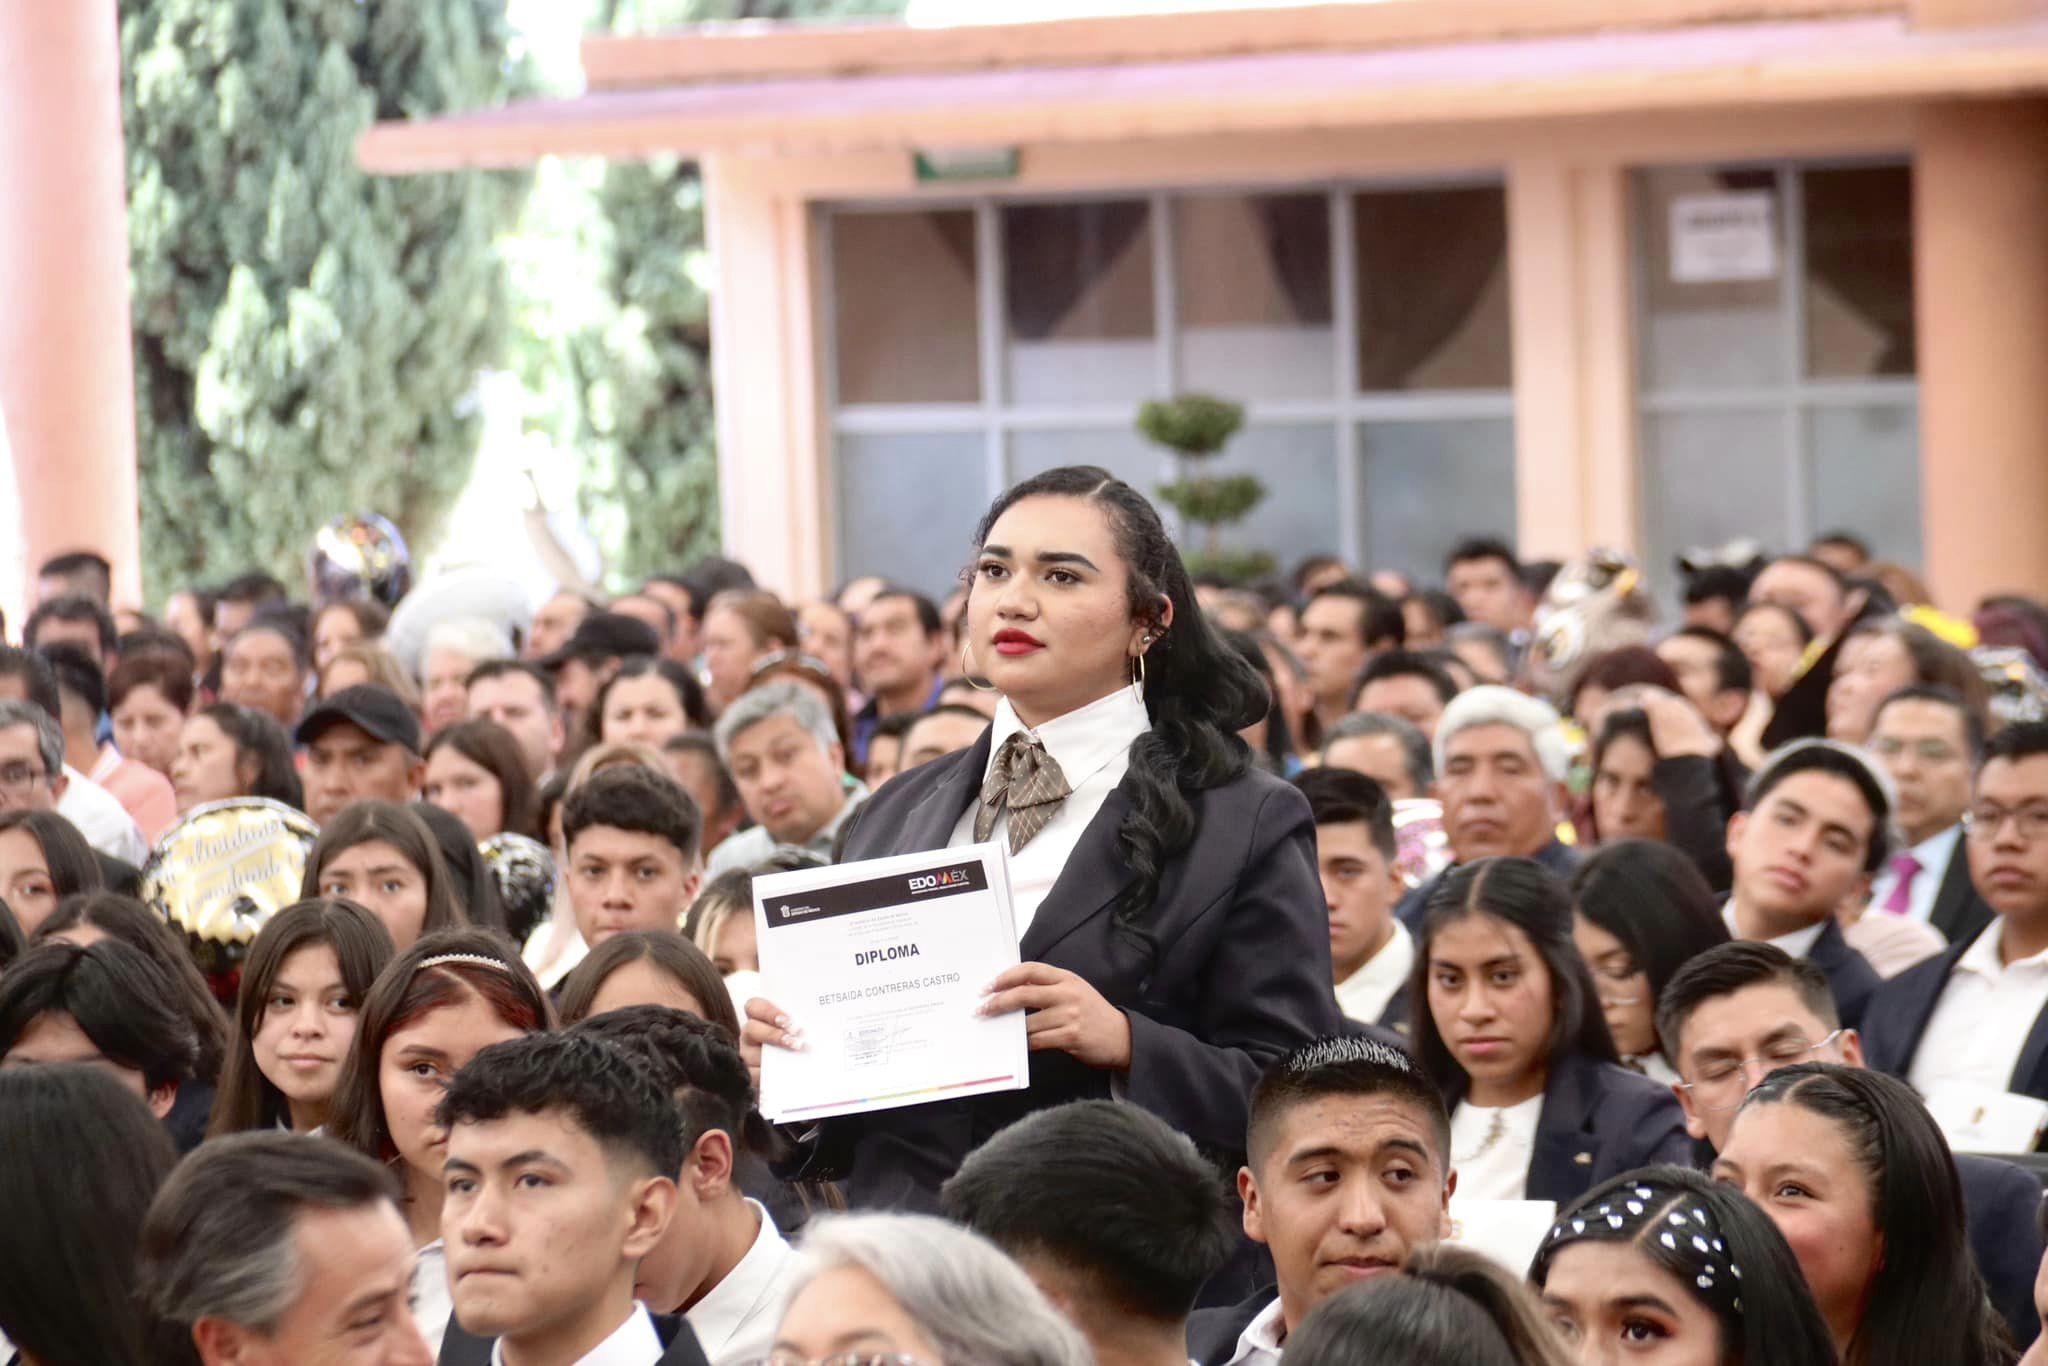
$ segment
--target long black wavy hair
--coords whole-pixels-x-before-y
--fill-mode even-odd
[[[1079,498],[1102,508],[1127,574],[1127,602],[1133,622],[1149,625],[1159,636],[1146,655],[1146,705],[1152,727],[1132,745],[1124,788],[1130,804],[1118,833],[1119,846],[1132,875],[1113,912],[1118,926],[1149,942],[1145,924],[1158,892],[1163,864],[1191,844],[1197,828],[1188,794],[1227,784],[1248,770],[1252,756],[1237,732],[1264,718],[1271,704],[1267,688],[1252,666],[1216,634],[1197,605],[1190,577],[1155,509],[1143,495],[1098,466],[1066,466],[1046,471],[1008,489],[995,500],[976,530],[975,547],[982,547],[996,521],[1017,502],[1039,496]],[[1170,629],[1161,608],[1161,597],[1171,604]],[[971,567],[966,577],[971,595],[974,579]]]

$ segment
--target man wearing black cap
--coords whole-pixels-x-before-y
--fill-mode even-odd
[[[296,729],[296,741],[305,751],[304,779],[307,815],[323,826],[344,808],[360,800],[379,799],[403,803],[417,799],[426,767],[420,752],[420,723],[395,693],[380,685],[368,684],[342,689],[307,713]]]
[[[578,624],[567,642],[539,663],[554,677],[556,696],[568,736],[578,736],[584,719],[604,684],[615,674],[622,659],[635,655],[660,656],[663,644],[655,631],[644,622],[615,612],[591,613]]]

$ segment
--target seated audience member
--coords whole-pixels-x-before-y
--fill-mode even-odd
[[[467,681],[468,715],[471,719],[490,720],[507,730],[519,745],[527,770],[537,782],[555,770],[565,745],[566,733],[550,676],[531,664],[514,661],[492,661],[473,670]]]
[[[700,637],[709,703],[720,713],[753,684],[755,667],[768,655],[800,650],[800,631],[795,615],[772,593],[750,587],[728,589],[713,596],[706,608]]]
[[[355,1032],[362,1001],[397,949],[381,920],[358,904],[337,898],[296,902],[273,915],[253,939],[242,967],[233,1031],[207,1131],[209,1139],[249,1130],[283,1129],[310,1134],[326,1125],[331,1099]]]
[[[1098,1363],[1179,1366],[1187,1362],[1187,1319],[1205,1282],[1225,1264],[1236,1245],[1235,1210],[1216,1171],[1184,1136],[1139,1107],[1100,1100],[1075,1102],[1034,1113],[1000,1131],[972,1153],[940,1192],[945,1214],[1005,1251],[1088,1340]]]
[[[45,654],[54,645],[70,645],[79,649],[104,673],[115,660],[118,631],[114,620],[103,599],[81,594],[65,594],[41,601],[26,621],[23,632],[23,644],[30,650]]]
[[[591,1017],[634,1006],[659,1006],[682,1011],[724,1028],[733,1039],[738,1039],[737,1011],[719,973],[705,952],[673,930],[627,931],[609,937],[589,953],[564,980],[558,996],[558,1010],[565,1025],[573,1025]]]
[[[0,810],[19,808],[52,811],[72,824],[92,848],[109,857],[138,868],[149,852],[138,826],[113,795],[64,762],[65,743],[61,723],[61,700],[53,672],[41,657],[18,652],[24,671],[8,675],[6,660],[0,658]]]
[[[672,615],[673,627],[666,656],[687,666],[694,660],[698,650],[697,636],[701,621],[704,599],[697,586],[688,576],[676,571],[655,573],[641,584],[637,596],[666,605]]]
[[[1437,658],[1437,662],[1459,683],[1461,692],[1482,684],[1506,684],[1513,679],[1516,649],[1508,635],[1483,623],[1468,620],[1452,626],[1445,632],[1447,658]]]
[[[289,734],[268,714],[226,703],[217,703],[201,709],[184,722],[171,775],[180,815],[199,805],[244,796],[275,800],[300,810],[305,806],[303,786],[297,773]]]
[[[1660,689],[1675,694],[1679,691],[1679,682],[1674,672],[1654,651],[1645,646],[1631,645],[1607,650],[1592,656],[1571,679],[1567,712],[1583,731],[1591,733],[1598,729],[1598,720],[1611,697],[1624,690],[1647,687]]]
[[[1754,685],[1753,708],[1766,713],[1769,705],[1755,707],[1757,698],[1768,704],[1784,696],[1798,675],[1806,650],[1815,638],[1812,629],[1798,612],[1775,603],[1751,601],[1739,614],[1729,634],[1751,666]]]
[[[1255,670],[1266,687],[1269,701],[1265,716],[1238,732],[1252,752],[1253,762],[1263,770],[1285,778],[1301,770],[1302,764],[1294,744],[1296,708],[1290,704],[1290,685],[1294,675],[1282,647],[1262,627],[1253,634],[1219,630],[1220,638]]]
[[[1444,571],[1446,588],[1470,622],[1484,625],[1506,637],[1528,630],[1537,595],[1530,594],[1522,566],[1511,549],[1501,540],[1481,537],[1460,542],[1446,556]]]
[[[0,1343],[11,1342],[16,1362],[105,1366],[151,1366],[168,1359],[150,1349],[151,1315],[137,1299],[137,1244],[150,1203],[178,1158],[161,1126],[129,1090],[96,1066],[8,1067],[0,1069],[0,1210],[6,1213],[0,1240]]]
[[[852,754],[852,721],[846,694],[832,677],[825,663],[807,654],[784,651],[765,656],[755,663],[748,691],[754,691],[774,681],[789,681],[812,693],[827,709],[843,753]]]
[[[989,727],[987,719],[971,708],[947,704],[917,716],[905,733],[900,764],[901,769],[914,768],[946,755],[972,747]]]
[[[1880,1073],[1819,1063],[1799,1063],[1770,1073],[1744,1100],[1713,1170],[1717,1179],[1740,1187],[1784,1232],[1844,1361],[1864,1366],[1997,1366],[2017,1356],[1969,1252],[1960,1182],[1946,1142],[1918,1098],[1904,1083]]]
[[[1288,1366],[1347,1366],[1366,1361],[1400,1362],[1407,1366],[1573,1366],[1573,1358],[1526,1286],[1487,1256],[1461,1247],[1441,1245],[1423,1250],[1398,1273],[1376,1277],[1326,1298],[1288,1341],[1285,1356]]]
[[[728,978],[735,972],[757,972],[759,967],[756,937],[752,916],[751,870],[735,869],[708,879],[685,919],[685,933],[696,946],[711,959],[717,972]]]
[[[1992,910],[1972,882],[1962,821],[1971,801],[1973,775],[1986,743],[1980,719],[1959,693],[1938,687],[1915,685],[1897,691],[1878,705],[1868,747],[1890,773],[1898,795],[1894,818],[1905,848],[1893,854],[1872,884],[1870,904],[1875,910],[1930,925],[1952,944],[1973,938],[1992,918]]]
[[[2048,1041],[2048,723],[2021,721],[1989,740],[1962,825],[1971,878],[1995,916],[1972,937],[1958,939],[1946,952],[1903,973],[1879,990],[1866,1033],[1871,1066],[1909,1080],[1930,1099],[1945,1090],[1961,1096],[2011,1092],[2048,1099],[2048,1061],[2044,1061],[2044,1041]]]
[[[739,790],[719,756],[716,744],[707,734],[686,734],[673,737],[661,747],[667,770],[694,800],[702,823],[701,850],[713,850],[748,819]]]
[[[1451,1114],[1451,1157],[1462,1197],[1567,1201],[1610,1175],[1660,1161],[1683,1161],[1688,1152],[1681,1109],[1668,1088],[1621,1066],[1587,967],[1573,939],[1573,913],[1564,885],[1532,860],[1500,857],[1451,870],[1429,901],[1411,979],[1413,1038],[1422,1069],[1438,1087]]]
[[[592,1037],[572,1034],[535,1034],[485,1047],[453,1077],[434,1117],[447,1135],[442,1222],[455,1316],[438,1359],[446,1366],[510,1362],[562,1366],[595,1360],[670,1366],[707,1361],[688,1324],[656,1318],[633,1297],[640,1262],[658,1247],[677,1209],[677,1173],[683,1169],[682,1115],[671,1093],[639,1061]]]
[[[1698,954],[1730,940],[1711,890],[1690,860],[1670,846],[1642,840],[1626,840],[1602,848],[1581,865],[1571,881],[1574,940],[1591,973],[1606,1024],[1623,1063],[1666,1085],[1677,1083],[1658,1033],[1658,1001],[1674,974]]]
[[[702,878],[697,811],[687,793],[665,773],[637,766],[619,766],[599,771],[572,792],[563,806],[562,823],[567,856],[564,872],[579,932],[586,946],[594,949],[614,934],[639,930],[677,930]]]
[[[304,776],[307,814],[322,827],[350,804],[372,799],[395,803],[412,802],[418,795],[425,772],[418,721],[394,693],[382,687],[367,685],[345,689],[315,706],[299,724],[294,736],[305,753]]]
[[[1817,536],[1809,545],[1807,554],[1846,576],[1863,573],[1872,561],[1872,553],[1867,543],[1860,537],[1848,531],[1834,531]]]
[[[214,594],[193,588],[184,588],[171,594],[165,603],[164,621],[167,628],[185,642],[194,659],[194,679],[210,673],[215,660],[214,625],[217,598]]]
[[[329,1136],[397,1171],[405,1189],[401,1207],[418,1254],[412,1281],[415,1317],[431,1351],[438,1352],[451,1315],[450,1280],[442,1235],[446,1129],[436,1121],[436,1110],[456,1074],[485,1046],[553,1027],[554,1015],[545,993],[498,936],[486,931],[465,929],[428,936],[401,953],[380,973],[360,1010],[356,1034],[330,1102]]]
[[[426,733],[432,735],[464,719],[468,713],[467,681],[477,667],[487,662],[510,659],[512,651],[503,629],[477,617],[442,621],[428,630],[418,661],[423,718]]]
[[[700,686],[684,667],[669,660],[637,657],[621,661],[616,672],[601,687],[590,711],[592,743],[633,741],[659,750],[668,740],[690,731],[702,731],[710,725],[710,715]]]
[[[682,1159],[678,1175],[676,1211],[659,1243],[640,1262],[633,1295],[658,1312],[680,1314],[690,1325],[707,1355],[718,1362],[764,1358],[772,1346],[793,1253],[768,1209],[743,1189],[749,1157],[775,1150],[775,1136],[756,1110],[748,1072],[730,1032],[696,1015],[654,1005],[636,1005],[594,1017],[571,1031],[606,1042],[638,1061],[673,1096],[680,1115]]]
[[[61,701],[60,724],[65,739],[65,764],[85,774],[115,797],[141,831],[144,839],[152,843],[176,818],[176,798],[168,778],[136,760],[126,758],[111,744],[101,742],[99,728],[108,706],[103,678],[90,656],[74,645],[51,646],[46,655],[58,680]]]
[[[729,706],[718,722],[715,740],[756,826],[733,835],[712,851],[707,868],[712,874],[756,864],[778,845],[792,845],[827,859],[840,826],[868,792],[857,782],[849,789],[842,780],[845,755],[834,731],[831,715],[817,697],[794,683],[779,681],[749,691]]]
[[[375,684],[388,689],[416,716],[422,712],[423,706],[416,682],[394,655],[380,646],[365,644],[344,647],[318,669],[315,681],[314,701],[323,701],[348,688]]]
[[[638,620],[655,632],[661,647],[661,657],[687,663],[693,653],[679,653],[676,647],[679,632],[689,636],[694,644],[694,625],[686,613],[679,613],[676,607],[662,597],[649,594],[644,589],[640,592],[627,594],[614,599],[607,605],[606,611]]]
[[[213,622],[217,646],[223,646],[246,627],[265,609],[281,609],[287,605],[288,594],[283,584],[273,576],[261,571],[250,571],[237,575],[224,584],[215,595]]]
[[[77,550],[51,556],[37,569],[36,600],[41,603],[69,594],[84,594],[103,604],[111,603],[111,563],[102,555],[92,550]]]
[[[241,629],[228,641],[223,656],[220,700],[265,712],[287,728],[295,725],[303,709],[310,663],[302,640],[284,619],[264,617]]]
[[[1689,626],[1665,638],[1656,648],[1657,655],[1670,667],[1678,683],[1680,692],[1724,739],[1738,726],[1749,706],[1754,676],[1750,663],[1731,637],[1715,629]]]
[[[1749,598],[1750,604],[1767,604],[1792,612],[1803,621],[1809,638],[1831,638],[1849,622],[1849,589],[1844,575],[1832,566],[1811,557],[1788,554],[1769,562],[1752,582]]]
[[[189,662],[184,656],[153,650],[125,657],[108,678],[108,699],[115,744],[124,757],[142,763],[168,778],[176,758],[180,732],[193,701],[194,690]]]
[[[1395,865],[1396,852],[1391,803],[1374,780],[1345,769],[1325,767],[1305,772],[1293,781],[1309,802],[1316,829],[1316,853],[1327,912],[1337,1005],[1348,1020],[1405,1030],[1410,1008],[1407,985],[1415,949],[1409,932],[1392,913],[1406,887]]]
[[[1405,624],[1398,605],[1374,589],[1351,580],[1340,580],[1315,591],[1303,608],[1295,649],[1305,669],[1312,704],[1311,716],[1319,735],[1352,708],[1359,675],[1376,651],[1398,650],[1404,642]]]
[[[534,785],[515,737],[494,722],[482,719],[458,722],[440,731],[427,744],[421,792],[422,799],[460,818],[478,843],[504,831],[532,837],[535,832],[532,812]]]
[[[347,808],[321,832],[307,858],[300,895],[305,899],[323,897],[349,899],[367,908],[382,921],[400,952],[411,947],[421,936],[468,925],[467,909],[457,900],[435,836],[415,812],[394,803],[369,800]]]
[[[140,1297],[155,1323],[151,1360],[169,1366],[231,1366],[236,1363],[307,1363],[374,1362],[381,1366],[428,1366],[434,1359],[414,1320],[409,1298],[413,1251],[398,1204],[399,1186],[387,1169],[338,1144],[283,1133],[242,1133],[209,1144],[179,1165],[162,1187],[140,1232]]]
[[[877,789],[903,769],[904,740],[909,730],[920,718],[923,713],[900,713],[877,719],[869,734],[865,762],[863,766],[863,780],[872,789]],[[976,712],[980,724],[987,725],[987,719]]]
[[[1744,809],[1729,821],[1726,842],[1733,869],[1733,894],[1723,914],[1735,938],[1766,941],[1815,964],[1827,976],[1844,1023],[1857,1027],[1880,981],[1874,969],[1845,939],[1837,915],[1865,895],[1871,874],[1885,862],[1891,804],[1887,781],[1861,753],[1829,741],[1795,741],[1770,755],[1749,782]]]
[[[599,609],[580,593],[561,587],[535,609],[525,642],[525,658],[530,661],[543,660],[561,650],[584,620]]]
[[[1897,616],[1861,620],[1847,633],[1835,664],[1826,699],[1827,737],[1849,744],[1862,745],[1869,739],[1879,705],[1898,690],[1915,685],[1945,687],[1960,696],[1981,716],[1986,688],[1971,657],[1919,625]]]
[[[99,890],[104,884],[103,868],[93,851],[67,820],[51,811],[18,809],[0,812],[0,897],[10,908],[24,936],[33,936],[63,901],[76,894]]]
[[[1321,753],[1322,767],[1354,771],[1378,783],[1391,801],[1431,797],[1434,789],[1434,769],[1429,740],[1410,721],[1371,712],[1355,712],[1340,719],[1326,734]]]
[[[428,828],[441,855],[452,899],[462,908],[471,924],[508,933],[505,908],[496,878],[483,856],[481,847],[468,825],[451,813],[426,801],[416,801],[406,806]]]
[[[1431,740],[1444,709],[1458,695],[1458,684],[1441,667],[1423,655],[1404,650],[1385,650],[1372,657],[1358,676],[1350,711],[1395,716],[1415,727]]]
[[[890,717],[927,711],[936,706],[949,651],[948,637],[937,606],[925,597],[909,590],[891,587],[876,595],[857,617],[852,644],[853,673],[869,700],[853,718],[854,759],[867,762],[869,742],[879,723]]]
[[[1592,771],[1591,806],[1592,834],[1596,843],[1624,840],[1664,841],[1667,837],[1666,806],[1656,791],[1652,776],[1658,759],[1647,718],[1640,710],[1625,708],[1606,712],[1594,730],[1590,756]]]
[[[331,602],[316,611],[312,619],[313,658],[316,669],[321,670],[342,650],[358,646],[378,646],[389,626],[390,615],[381,604],[369,600],[355,599]]]
[[[31,946],[0,978],[0,1063],[8,1067],[53,1063],[88,1063],[108,1072],[144,1101],[160,1121],[170,1116],[179,1088],[193,1078],[200,1048],[195,1032],[178,1007],[173,981],[144,954],[122,942],[109,940],[84,948],[64,942]]]
[[[1751,575],[1744,569],[1733,564],[1709,564],[1686,575],[1682,595],[1682,612],[1685,630],[1700,628],[1723,633],[1729,632],[1747,600]]]
[[[1002,1366],[1085,1366],[1093,1360],[1084,1338],[1050,1306],[1021,1269],[981,1238],[933,1216],[908,1214],[859,1214],[822,1220],[807,1230],[787,1286],[789,1296],[773,1345],[774,1360],[826,1361],[845,1358]]]
[[[1448,629],[1467,620],[1455,599],[1442,589],[1424,588],[1411,591],[1400,600],[1405,626],[1404,639],[1406,648],[1420,651],[1441,647]]]
[[[1440,719],[1433,748],[1438,791],[1443,804],[1443,827],[1455,865],[1498,856],[1530,857],[1560,876],[1568,876],[1577,863],[1577,854],[1558,840],[1558,825],[1566,806],[1565,782],[1571,758],[1557,712],[1544,702],[1504,687],[1484,685],[1459,694]],[[1410,892],[1399,912],[1413,930],[1442,874]]]
[[[1671,689],[1631,684],[1610,694],[1594,725],[1593,833],[1600,839],[1637,837],[1667,840],[1692,858],[1713,888],[1725,891],[1734,876],[1725,838],[1728,819],[1739,807],[1748,772],[1691,701]]]
[[[1278,1284],[1233,1307],[1198,1311],[1189,1318],[1188,1353],[1199,1366],[1276,1366],[1289,1334],[1327,1297],[1362,1278],[1402,1268],[1417,1251],[1445,1235],[1452,1184],[1449,1125],[1438,1090],[1404,1051],[1368,1038],[1338,1038],[1305,1045],[1265,1070],[1250,1098],[1246,1166],[1237,1173],[1245,1233],[1271,1250]]]
[[[617,672],[623,659],[660,654],[661,643],[655,632],[637,619],[599,611],[580,620],[569,639],[556,650],[536,662],[552,677],[556,700],[567,736],[585,736],[600,688]]]
[[[1761,1210],[1732,1188],[1685,1168],[1666,1166],[1623,1174],[1597,1187],[1560,1214],[1534,1259],[1528,1276],[1551,1320],[1581,1363],[1616,1362],[1636,1356],[1711,1366],[1836,1366],[1836,1349],[1786,1238]]]
[[[1815,967],[1767,944],[1736,942],[1704,952],[1678,972],[1659,1001],[1659,1026],[1669,1058],[1680,1075],[1679,1097],[1686,1110],[1688,1132],[1704,1145],[1704,1157],[1726,1144],[1735,1113],[1750,1089],[1777,1068],[1813,1061],[1857,1067],[1865,1064],[1858,1033],[1841,1027],[1826,980]],[[2034,1177],[2013,1164],[1979,1156],[1959,1156],[1956,1162],[1967,1210],[1970,1244],[1995,1304],[2018,1341],[2030,1341],[2040,1328],[2031,1297],[2043,1240],[2033,1215],[2040,1193]]]

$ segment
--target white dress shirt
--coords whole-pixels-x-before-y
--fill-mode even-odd
[[[1544,1098],[1542,1093],[1509,1107],[1489,1108],[1460,1103],[1451,1115],[1451,1164],[1457,1175],[1457,1196],[1473,1199],[1524,1200]]]
[[[418,1250],[411,1284],[414,1320],[430,1352],[438,1357],[447,1326],[452,1317],[452,1297],[447,1274],[444,1241],[438,1238]]]
[[[1413,964],[1415,952],[1412,936],[1398,918],[1392,921],[1392,935],[1370,959],[1334,988],[1342,1015],[1352,1020],[1369,1024],[1377,1023],[1390,1001],[1406,981]]]
[[[1008,865],[1014,918],[1021,939],[1087,828],[1127,772],[1131,745],[1151,727],[1145,707],[1126,686],[1042,725],[1032,732],[1059,767],[1071,791],[1057,813],[1023,849],[1009,855]],[[1026,729],[1005,697],[999,704],[992,726],[984,783],[1008,737]],[[956,823],[947,847],[972,844],[980,791],[977,785],[976,797]],[[999,814],[988,838],[1007,847],[1008,810]]]
[[[1828,923],[1825,918],[1809,926],[1778,937],[1762,941],[1779,948],[1792,958],[1805,960]],[[1742,932],[1738,923],[1735,900],[1731,897],[1724,905],[1723,917],[1732,937],[1739,940],[1747,938]]]
[[[1223,1366],[1278,1366],[1282,1359],[1282,1339],[1284,1325],[1282,1301],[1277,1297],[1248,1323],[1239,1338],[1236,1351]]]
[[[684,1313],[708,1360],[715,1364],[753,1360],[770,1355],[786,1295],[786,1288],[794,1254],[765,1207],[750,1198],[745,1202],[759,1220],[756,1238],[745,1255],[724,1278]]]
[[[576,1366],[657,1366],[665,1351],[648,1310],[637,1302],[628,1317],[613,1333],[578,1360]],[[500,1338],[492,1345],[491,1366],[504,1366],[503,1342]]]
[[[56,804],[56,811],[78,829],[90,846],[102,853],[139,867],[147,860],[149,847],[134,819],[110,792],[67,764],[63,770],[68,785]]]
[[[1912,856],[1920,866],[1908,890],[1908,902],[1904,912],[1883,912],[1928,924],[1951,861],[1960,851],[1961,825],[1953,825],[1903,852]],[[1873,881],[1868,905],[1874,910],[1881,910],[1891,896],[1897,884],[1897,876],[1889,860]]]
[[[2005,1093],[2034,1022],[2048,1004],[2048,950],[2008,964],[2002,962],[2003,921],[1995,918],[1975,939],[1957,961],[1926,1026],[1910,1066],[1908,1079],[1923,1095],[1944,1082]]]

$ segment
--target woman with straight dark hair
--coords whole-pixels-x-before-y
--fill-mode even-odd
[[[147,1106],[108,1074],[85,1064],[0,1068],[0,1231],[0,1331],[25,1361],[47,1366],[148,1366],[149,1321],[135,1298],[136,1252],[146,1211],[178,1159],[170,1140]]]
[[[229,703],[218,703],[200,709],[185,720],[170,773],[180,815],[198,805],[244,796],[272,799],[301,810],[304,806],[303,787],[295,766],[292,740],[275,718],[253,709]]]
[[[1961,1185],[1948,1144],[1918,1096],[1903,1081],[1872,1070],[1803,1062],[1771,1072],[1748,1094],[1713,1170],[1716,1178],[1740,1189],[1776,1223],[1790,1245],[1846,1366],[2002,1366],[2017,1357],[2003,1321],[1991,1306],[1967,1240]]]
[[[473,926],[504,931],[505,915],[498,886],[469,827],[454,814],[427,801],[409,804],[434,837],[446,872],[451,896]]]
[[[380,916],[401,951],[423,935],[468,925],[466,910],[454,895],[451,879],[433,831],[415,811],[393,802],[369,800],[346,807],[321,832],[306,861],[301,898],[336,897],[355,901]]]
[[[71,822],[53,811],[18,809],[0,813],[0,898],[6,901],[24,934],[31,937],[64,899],[77,894],[100,890],[104,886],[102,867],[93,849]]]
[[[1267,689],[1270,701],[1265,716],[1241,733],[1259,766],[1270,773],[1289,778],[1301,769],[1301,760],[1295,752],[1292,732],[1265,646],[1256,635],[1235,631],[1219,631],[1220,638],[1255,670]]]
[[[480,842],[504,831],[534,837],[534,783],[516,740],[503,727],[487,719],[472,719],[448,727],[431,738],[425,750],[426,772],[422,793],[424,800],[458,816],[470,830],[473,842]]]
[[[355,1033],[361,1006],[378,974],[397,952],[383,921],[357,903],[338,899],[313,899],[278,910],[252,941],[242,970],[233,1036],[207,1131],[207,1138],[254,1129],[287,1128],[304,1133],[324,1126],[332,1096]]]
[[[1657,1002],[1671,976],[1695,955],[1731,939],[1716,898],[1694,861],[1672,846],[1649,840],[1625,840],[1601,847],[1575,870],[1570,887],[1575,906],[1573,937],[1591,973],[1606,1024],[1624,1063],[1669,1086],[1681,1080],[1665,1060],[1655,1024]]]
[[[662,1005],[682,1010],[723,1028],[737,1041],[739,1029],[736,1011],[719,973],[703,950],[676,933],[665,931],[638,931],[611,936],[588,954],[565,978],[558,996],[558,1009],[565,1027],[591,1016],[631,1005]]]
[[[1564,1339],[1586,1363],[1607,1363],[1637,1352],[1657,1359],[1731,1366],[1836,1366],[1836,1349],[1789,1246],[1767,1216],[1739,1192],[1687,1167],[1661,1166],[1624,1174],[1590,1191],[1556,1219],[1530,1267],[1529,1279]]]
[[[1568,1201],[1611,1175],[1653,1163],[1685,1161],[1690,1151],[1681,1109],[1671,1090],[1621,1066],[1589,971],[1574,942],[1572,906],[1563,884],[1533,859],[1504,856],[1456,866],[1445,875],[1428,901],[1410,980],[1414,1054],[1440,1089],[1452,1118],[1451,1158],[1463,1197]]]
[[[1099,467],[1061,467],[1033,477],[1001,494],[978,527],[970,577],[962,671],[1002,694],[993,723],[978,744],[901,775],[867,802],[854,824],[845,855],[854,860],[1000,840],[1007,849],[1022,963],[998,975],[978,1008],[969,983],[960,1005],[989,1017],[1029,1010],[1030,1087],[823,1122],[817,1158],[845,1172],[850,1205],[928,1203],[980,1136],[1044,1106],[1119,1093],[1216,1151],[1239,1151],[1245,1139],[1247,1094],[1263,1067],[1300,1044],[1338,1030],[1325,909],[1315,869],[1313,823],[1305,798],[1280,778],[1257,770],[1240,732],[1268,716],[1269,695],[1257,672],[1205,622],[1179,554],[1147,499]],[[789,1046],[802,1023],[761,998],[747,1002],[745,1029],[750,1065],[762,1046]]]
[[[1379,1361],[1414,1366],[1571,1366],[1572,1359],[1525,1286],[1488,1257],[1466,1248],[1441,1244],[1419,1251],[1399,1272],[1347,1287],[1322,1301],[1287,1338],[1284,1355],[1287,1366],[1349,1366],[1353,1363]]]
[[[629,740],[659,749],[667,740],[681,734],[708,729],[712,718],[701,685],[684,667],[671,660],[632,655],[621,662],[616,673],[602,685],[588,714],[588,744]]]

